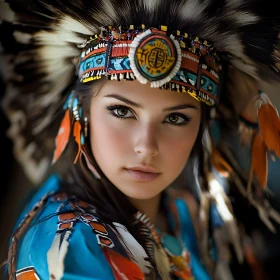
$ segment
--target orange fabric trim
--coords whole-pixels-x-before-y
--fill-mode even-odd
[[[73,213],[64,213],[59,215],[59,220],[62,221],[74,219],[76,218],[76,215]]]
[[[92,228],[104,234],[108,234],[107,231],[104,226],[99,223],[95,222],[91,222],[89,223]]]
[[[82,58],[82,62],[83,61],[92,55],[98,53],[106,52],[106,47],[102,47],[104,48],[101,48],[94,50],[89,53],[84,57]]]
[[[39,278],[36,273],[34,268],[31,268],[22,272],[20,272],[20,271],[16,273],[16,279],[19,280],[38,280]]]

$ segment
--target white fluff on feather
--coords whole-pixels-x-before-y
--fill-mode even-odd
[[[183,19],[182,20],[198,22],[202,20],[204,20],[203,15],[204,10],[207,6],[209,2],[209,0],[203,2],[203,3],[199,0],[195,0],[191,1],[187,1],[182,5],[178,16],[179,16]]]

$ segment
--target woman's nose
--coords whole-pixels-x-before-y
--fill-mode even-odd
[[[135,153],[144,157],[148,157],[150,156],[154,157],[158,155],[159,151],[158,143],[157,138],[157,132],[155,128],[151,126],[145,126],[137,131],[137,135],[134,148]]]

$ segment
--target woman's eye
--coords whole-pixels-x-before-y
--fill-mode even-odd
[[[179,113],[173,113],[166,117],[164,122],[167,123],[169,123],[175,125],[186,125],[191,119],[191,118],[183,114]]]
[[[133,113],[131,111],[128,107],[121,105],[116,105],[112,106],[107,106],[107,109],[112,112],[112,115],[118,118],[129,118],[134,117]]]

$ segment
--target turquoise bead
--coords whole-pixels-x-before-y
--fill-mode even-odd
[[[168,253],[174,256],[181,256],[183,251],[182,245],[181,244],[176,237],[174,237],[170,235],[163,235],[161,238],[161,242],[163,247],[165,248]]]

